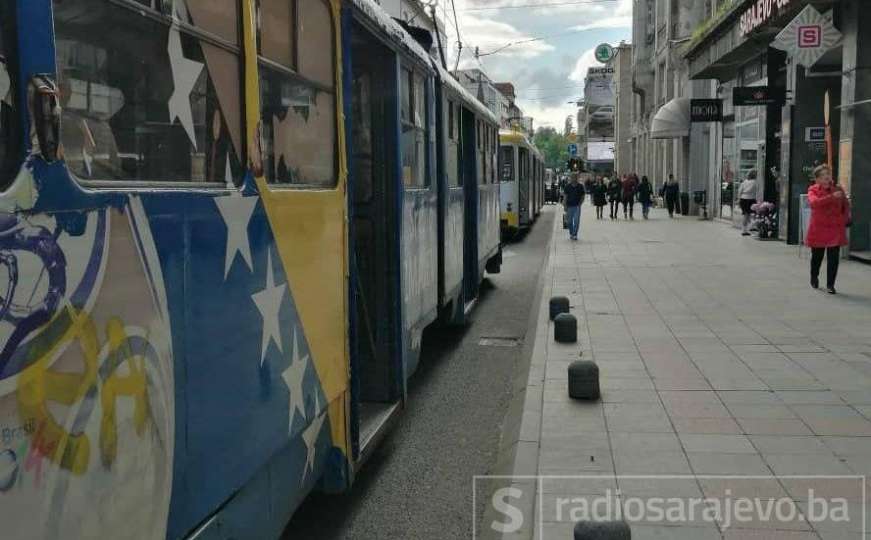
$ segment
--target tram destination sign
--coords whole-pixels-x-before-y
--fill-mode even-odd
[[[691,118],[691,122],[720,122],[723,118],[723,101],[720,99],[692,99],[690,107]]]
[[[786,94],[785,89],[766,86],[756,86],[752,87],[737,87],[733,89],[733,106],[755,106],[778,105],[784,105],[786,98]]]

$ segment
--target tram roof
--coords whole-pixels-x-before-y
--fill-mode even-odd
[[[462,98],[464,104],[475,112],[479,116],[494,124],[498,125],[499,121],[495,114],[460,84],[448,71],[441,67],[405,29],[397,22],[378,4],[371,0],[347,0],[366,16],[386,35],[390,37],[408,53],[415,56],[417,60],[430,66],[436,71],[442,83]]]
[[[500,144],[510,144],[529,147],[533,152],[540,156],[541,156],[541,152],[539,150],[526,134],[518,130],[500,129],[499,134],[500,140]]]

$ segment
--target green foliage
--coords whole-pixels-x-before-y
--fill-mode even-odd
[[[556,169],[564,169],[567,160],[569,159],[568,146],[570,142],[563,134],[550,127],[541,127],[536,130],[533,140],[534,143],[544,157],[545,163],[547,168]]]

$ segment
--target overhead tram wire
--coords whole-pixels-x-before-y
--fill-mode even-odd
[[[619,0],[574,0],[576,1],[557,2],[553,3],[535,4],[509,5],[483,7],[473,8],[465,8],[460,11],[466,11],[470,12],[477,11],[484,11],[506,9],[540,9],[552,7],[583,5],[593,5],[607,3],[615,3]]]
[[[513,46],[540,41],[577,33],[590,31],[594,29],[586,28],[575,28],[577,29],[567,30],[563,32],[542,36],[518,40],[506,43],[506,44],[486,53],[476,53],[476,55],[481,57],[493,55],[498,53]]]
[[[454,71],[458,70],[463,49],[462,42],[458,20],[457,12],[455,2],[455,0],[450,0],[452,8],[455,27],[457,36],[458,51]]]

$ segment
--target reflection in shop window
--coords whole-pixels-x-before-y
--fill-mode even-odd
[[[258,41],[261,55],[260,72],[263,148],[267,181],[271,183],[313,187],[333,187],[336,183],[336,111],[333,20],[329,4],[323,0],[258,0]]]
[[[241,127],[238,55],[226,48],[195,37],[173,22],[170,12],[159,18],[100,0],[78,0],[74,2],[54,1],[54,8],[59,94],[63,110],[61,138],[67,167],[79,178],[95,180],[234,183],[241,177],[242,167],[240,163]],[[192,15],[201,14],[213,33],[233,37],[228,29],[235,27],[236,15],[231,9],[219,15],[212,9],[198,10],[202,5],[199,0],[188,4],[178,3],[174,19],[194,26]]]
[[[17,64],[17,57],[15,45],[15,16],[13,2],[0,2],[0,189],[5,189],[11,182],[16,175],[19,164],[21,150],[20,145],[21,137],[19,121],[15,107]]]

